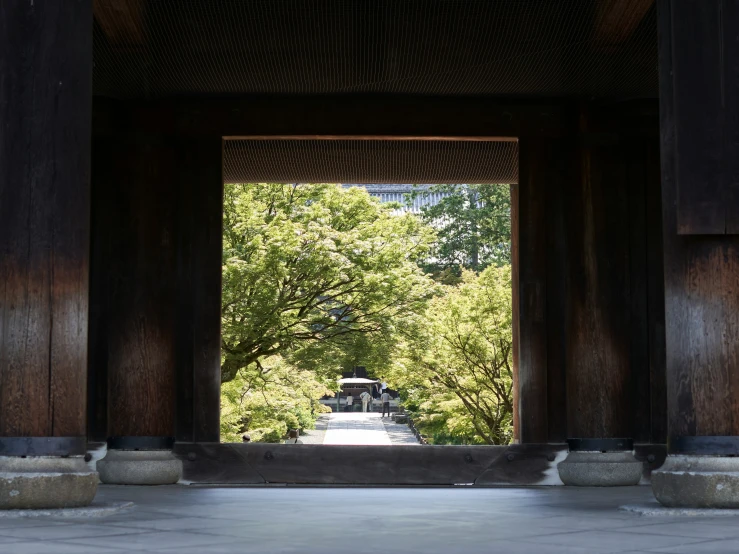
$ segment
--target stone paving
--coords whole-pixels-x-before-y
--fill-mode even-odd
[[[84,519],[44,517],[32,518],[0,518],[0,553],[27,554],[145,552],[195,554],[199,553],[402,554],[420,553],[509,554],[576,554],[609,553],[736,554],[739,550],[739,516],[715,517],[647,517],[620,511],[618,506],[655,503],[649,487],[585,489],[563,487],[521,488],[476,488],[468,487],[362,488],[280,487],[212,488],[188,486],[136,487],[100,486],[97,503],[134,502],[134,507],[110,516]]]
[[[328,427],[322,444],[341,445],[382,445],[405,444],[419,444],[407,425],[397,424],[391,421],[389,417],[381,418],[380,413],[374,412],[363,413],[359,412],[343,412],[328,414]]]
[[[327,428],[328,428],[329,419],[328,414],[318,416],[316,423],[315,429],[301,431],[300,440],[303,444],[323,444]]]

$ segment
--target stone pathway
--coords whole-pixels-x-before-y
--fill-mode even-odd
[[[384,445],[407,444],[419,444],[415,437],[407,425],[403,424],[396,424],[388,418],[381,418],[379,413],[364,413],[360,412],[340,413],[327,414],[328,426],[324,437],[323,444],[342,445]]]
[[[318,416],[316,423],[315,429],[301,431],[300,440],[304,444],[323,444],[329,422],[328,414]]]
[[[396,423],[388,418],[384,418],[383,421],[384,426],[387,433],[390,438],[391,444],[396,445],[396,444],[411,445],[420,445],[420,443],[407,424]]]

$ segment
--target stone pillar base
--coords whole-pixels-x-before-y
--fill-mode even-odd
[[[560,478],[565,485],[574,486],[629,486],[638,485],[641,479],[643,471],[643,463],[637,460],[632,451],[616,452],[584,451],[569,452],[566,459],[557,466]]]
[[[170,450],[108,450],[107,455],[96,463],[101,482],[108,484],[133,485],[163,485],[177,483],[182,475],[182,462],[176,458]]]
[[[95,496],[98,484],[98,475],[87,468],[82,456],[59,457],[49,456],[12,456],[0,457],[0,509],[51,509],[84,507],[90,504]]]
[[[661,468],[652,472],[652,489],[657,500],[664,506],[686,508],[739,508],[739,458],[731,457],[692,455],[669,455]]]

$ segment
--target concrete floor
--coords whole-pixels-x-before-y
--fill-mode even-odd
[[[736,554],[739,550],[739,516],[719,517],[675,517],[641,516],[617,510],[620,505],[654,503],[649,486],[616,489],[532,488],[301,488],[296,487],[214,488],[175,486],[150,488],[101,486],[96,503],[135,501],[135,507],[107,517],[85,519],[37,518],[0,518],[0,552],[16,554],[47,553],[95,553],[118,552],[360,554],[414,553],[433,554],[442,553],[567,554],[639,552]]]

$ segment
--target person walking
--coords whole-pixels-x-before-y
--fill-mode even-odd
[[[360,397],[362,404],[363,412],[368,412],[368,406],[370,403],[372,399],[372,397],[370,393],[366,391],[363,391],[360,396]]]
[[[381,417],[384,417],[386,410],[389,418],[390,416],[390,394],[385,391],[381,395],[380,399],[382,403],[382,413]]]
[[[346,398],[345,412],[351,412],[353,407],[353,397],[350,392]]]

